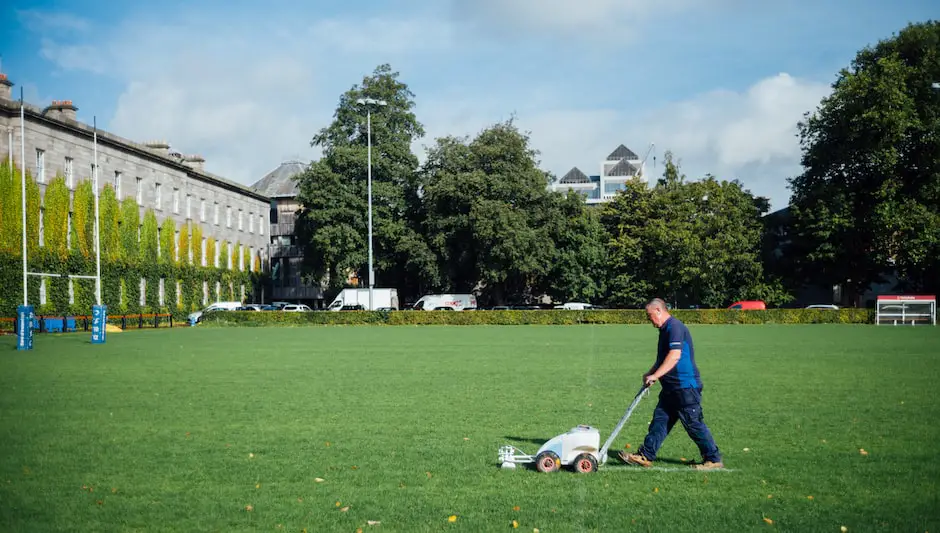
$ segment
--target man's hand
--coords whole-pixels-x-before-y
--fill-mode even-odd
[[[649,373],[643,375],[643,383],[645,387],[651,387],[657,380],[657,379],[653,374]]]

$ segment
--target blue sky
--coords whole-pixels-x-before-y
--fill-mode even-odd
[[[576,165],[588,174],[598,174],[601,160],[621,142],[642,155],[653,142],[657,162],[671,149],[690,180],[711,173],[725,179],[739,179],[754,193],[769,196],[775,209],[787,205],[786,178],[800,172],[796,123],[826,95],[839,69],[848,66],[856,51],[934,14],[929,0],[902,0],[891,5],[873,0],[754,2],[742,0],[367,0],[342,9],[339,2],[235,1],[180,2],[38,1],[13,0],[0,7],[0,49],[2,69],[33,104],[68,98],[78,106],[79,119],[137,141],[164,139],[180,152],[203,154],[208,170],[249,185],[286,158],[317,158],[308,141],[329,121],[340,94],[380,64],[388,61],[416,95],[416,113],[428,134],[413,147],[418,153],[438,135],[473,135],[488,125],[514,115],[540,152],[541,166],[560,176]]]

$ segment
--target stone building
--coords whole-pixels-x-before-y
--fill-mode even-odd
[[[99,190],[111,183],[120,201],[129,197],[137,200],[142,217],[146,209],[153,209],[159,223],[171,216],[178,227],[188,222],[200,225],[204,236],[239,244],[249,249],[251,260],[248,265],[233,265],[234,268],[250,269],[256,256],[266,265],[270,231],[269,212],[271,200],[259,192],[206,171],[203,158],[197,155],[182,155],[165,142],[138,143],[98,129],[97,138]],[[21,160],[21,144],[24,134],[20,126],[20,102],[12,97],[12,82],[0,73],[0,159],[12,153],[15,163],[26,167],[37,182],[44,197],[46,187],[57,174],[63,175],[71,192],[83,179],[92,179],[94,166],[93,126],[76,120],[77,107],[70,101],[54,101],[44,107],[25,104],[25,162]],[[219,260],[217,247],[216,266]]]
[[[318,309],[324,306],[324,293],[320,283],[306,278],[302,275],[303,247],[298,244],[295,232],[295,214],[301,207],[297,200],[298,186],[294,178],[305,171],[309,164],[301,161],[285,161],[250,187],[258,193],[271,198],[269,255],[271,268],[271,289],[272,301],[287,301],[307,304],[310,308]]]

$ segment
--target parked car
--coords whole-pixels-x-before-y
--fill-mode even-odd
[[[313,310],[306,305],[302,304],[288,304],[283,307],[280,311],[289,312],[310,312]]]
[[[188,315],[188,318],[190,325],[195,325],[200,321],[204,314],[219,311],[229,311],[236,310],[242,306],[242,303],[237,301],[226,301],[222,302],[215,302],[203,310],[194,312]]]
[[[833,304],[814,304],[806,307],[806,309],[822,309],[837,310],[840,308],[839,307]]]
[[[728,309],[751,310],[765,310],[766,306],[765,302],[758,300],[746,300],[744,301],[739,301],[732,304]]]

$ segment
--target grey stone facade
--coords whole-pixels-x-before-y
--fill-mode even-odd
[[[115,187],[119,201],[129,197],[137,200],[142,216],[146,209],[153,209],[160,223],[172,216],[178,228],[187,221],[201,225],[204,236],[248,246],[252,257],[261,256],[262,265],[267,265],[270,240],[270,199],[256,191],[202,170],[204,161],[200,156],[177,154],[164,142],[137,143],[98,129],[97,135],[97,159],[99,167],[99,190],[109,183]],[[13,158],[17,165],[25,165],[39,184],[44,198],[46,187],[57,174],[64,175],[71,191],[81,180],[92,179],[94,157],[93,126],[75,121],[76,107],[69,101],[55,101],[44,109],[26,103],[25,110],[25,161],[22,160],[20,116],[20,103],[11,99],[10,82],[0,76],[0,158],[6,158],[10,152],[11,135]]]

